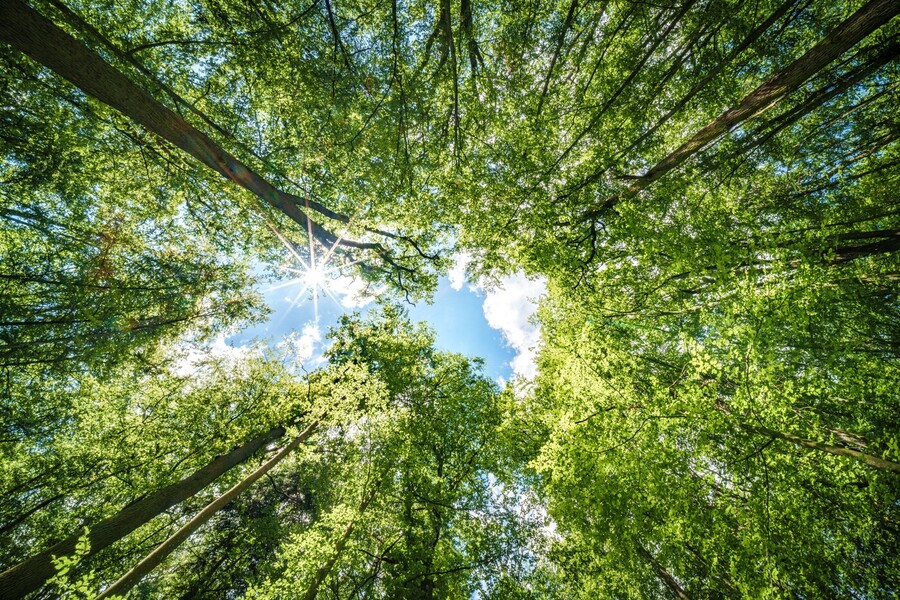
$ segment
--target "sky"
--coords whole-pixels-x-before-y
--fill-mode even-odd
[[[435,330],[437,346],[441,349],[485,359],[485,375],[502,384],[517,375],[533,378],[535,350],[539,340],[539,327],[530,321],[537,307],[536,301],[545,291],[543,281],[532,281],[521,275],[506,277],[495,287],[488,289],[483,285],[467,281],[465,274],[466,256],[459,255],[448,277],[441,277],[431,303],[421,302],[406,307],[413,321],[425,321]],[[267,282],[260,288],[271,311],[268,320],[216,342],[220,352],[236,351],[257,341],[287,349],[307,370],[321,365],[328,329],[335,326],[340,315],[357,311],[364,313],[375,306],[375,298],[360,296],[361,284],[348,277],[328,277],[320,266],[312,276],[313,280],[325,279],[315,301],[309,285],[309,263],[299,264],[300,257],[289,257],[288,269],[280,282]]]

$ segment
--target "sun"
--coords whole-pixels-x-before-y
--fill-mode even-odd
[[[340,270],[359,261],[333,266],[328,266],[335,254],[334,250],[342,238],[339,238],[330,249],[325,249],[324,256],[317,256],[315,244],[310,231],[309,236],[309,254],[307,259],[300,255],[296,246],[288,241],[280,231],[272,224],[268,224],[270,228],[276,235],[288,251],[286,262],[282,269],[294,276],[289,280],[272,287],[267,291],[294,285],[299,285],[300,289],[296,295],[289,300],[291,309],[301,304],[307,298],[312,298],[315,323],[319,322],[319,302],[320,292],[329,297],[343,310],[340,302],[335,295],[335,291],[331,289],[335,276],[340,275]]]
[[[310,268],[302,274],[301,278],[305,280],[305,284],[311,288],[316,288],[320,287],[325,288],[327,283],[329,280],[328,273],[320,268]]]

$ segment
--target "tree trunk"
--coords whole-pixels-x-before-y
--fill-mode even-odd
[[[855,239],[866,239],[863,237],[866,233],[871,238],[882,238],[875,241],[861,245],[846,245],[835,248],[833,263],[836,264],[849,262],[861,258],[878,254],[891,253],[900,250],[900,230],[887,231],[861,232],[856,234]],[[853,232],[841,237],[845,239],[853,239]]]
[[[313,600],[317,597],[320,586],[331,572],[341,555],[355,527],[356,522],[354,521],[347,525],[341,537],[336,544],[335,550],[331,557],[317,570],[313,580],[304,595],[304,600]],[[365,511],[375,496],[378,488],[376,486],[363,501],[359,506],[358,513],[360,516]]]
[[[773,25],[780,19],[796,4],[797,0],[786,0],[782,5],[751,33],[698,82],[671,108],[651,127],[642,133],[624,149],[618,152],[616,156],[617,160],[627,156],[630,151],[638,147],[668,121],[673,116],[680,111],[717,75],[730,64],[732,60],[753,44]],[[599,180],[608,170],[610,166],[604,166],[573,186],[567,189],[565,195],[571,194]]]
[[[638,551],[651,565],[659,578],[674,595],[680,600],[690,600],[684,589],[680,586],[673,576],[658,562],[653,555],[640,544],[638,544]]]
[[[276,427],[246,443],[235,448],[227,454],[218,456],[204,467],[187,477],[127,506],[117,513],[91,527],[89,534],[90,548],[87,556],[91,556],[119,540],[171,507],[194,495],[229,470],[248,459],[259,449],[284,435],[284,427]],[[16,565],[0,574],[0,600],[19,599],[38,589],[55,574],[52,557],[73,554],[81,534],[74,534],[68,538]]]
[[[839,456],[849,457],[864,463],[876,469],[900,473],[900,463],[885,459],[849,448],[840,446],[834,446],[820,441],[803,438],[795,435],[774,430],[760,426],[738,423],[739,427],[749,432],[767,436],[771,438],[784,440],[805,448],[816,450]]]
[[[98,55],[44,17],[19,0],[4,0],[0,5],[0,38],[28,56],[50,69],[87,93],[124,114],[157,135],[170,142],[218,173],[246,189],[308,230],[324,245],[338,243],[348,247],[380,250],[381,246],[376,243],[361,243],[339,238],[311,219],[298,206],[304,204],[328,217],[345,223],[348,219],[307,198],[301,199],[277,188],[256,173],[174,112],[165,107],[119,71],[107,63]]]
[[[719,137],[736,126],[765,112],[846,51],[900,13],[900,4],[894,0],[871,0],[803,55],[742,99],[738,105],[724,112],[637,179],[627,189],[627,193],[635,193],[647,187],[673,169],[679,166]],[[592,218],[614,206],[622,198],[622,194],[617,194],[607,199],[602,206],[589,212],[586,217]]]
[[[315,420],[286,446],[270,459],[226,492],[209,504],[187,523],[167,539],[129,571],[118,580],[97,596],[97,600],[114,596],[125,596],[140,580],[157,566],[193,533],[215,514],[275,466],[314,432],[320,421]]]

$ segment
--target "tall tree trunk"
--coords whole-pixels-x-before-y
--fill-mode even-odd
[[[292,451],[315,431],[320,421],[316,420],[274,456],[226,492],[209,504],[187,523],[167,539],[129,571],[118,580],[97,596],[97,600],[114,596],[124,596],[147,574],[157,566],[194,532],[220,510],[280,462]]]
[[[666,585],[679,600],[690,600],[690,597],[672,576],[645,547],[638,542],[638,551],[650,564],[656,572],[657,577]]]
[[[335,550],[331,557],[317,570],[313,579],[304,596],[304,600],[314,600],[317,596],[320,587],[332,570],[340,557],[356,525],[356,521],[352,521],[346,527],[343,533],[335,546]],[[375,486],[360,505],[358,509],[358,515],[362,515],[376,495],[379,486]]]
[[[218,173],[251,192],[268,204],[284,213],[326,245],[337,243],[347,247],[382,250],[378,243],[363,243],[339,238],[308,217],[298,206],[303,204],[330,218],[343,222],[350,220],[307,198],[301,199],[277,188],[256,173],[174,112],[162,105],[122,73],[104,61],[101,57],[20,0],[4,0],[0,5],[0,39],[52,70],[85,92],[117,110],[184,151]]]
[[[796,4],[797,0],[786,0],[762,23],[756,28],[706,75],[691,88],[688,93],[663,115],[651,128],[644,132],[621,153],[620,157],[625,155],[654,133],[674,115],[682,109],[717,75],[732,62],[731,61],[757,41],[766,31],[780,19]]]
[[[659,578],[674,595],[680,600],[690,600],[690,598],[671,574],[657,561],[653,555],[640,544],[638,544],[638,551],[651,565]]]
[[[861,232],[856,234],[855,239],[876,238],[882,238],[875,241],[860,245],[843,245],[834,249],[833,263],[844,263],[872,255],[896,252],[900,249],[900,230],[887,231]],[[845,234],[844,239],[853,239],[854,233]]]
[[[229,470],[248,459],[261,448],[284,435],[284,427],[276,427],[223,455],[218,456],[205,466],[184,479],[163,488],[127,506],[114,515],[91,527],[89,533],[90,550],[87,556],[91,556],[112,544],[173,506],[194,495]],[[73,554],[81,534],[74,534],[68,538],[16,565],[0,574],[0,600],[19,599],[38,589],[55,574],[52,557]]]
[[[749,432],[787,441],[798,446],[840,456],[848,457],[864,463],[876,469],[900,473],[900,463],[885,459],[871,454],[867,454],[847,447],[837,446],[770,429],[765,427],[747,424],[739,422],[738,427]]]
[[[900,13],[900,4],[895,0],[871,0],[803,55],[742,99],[737,106],[727,110],[696,133],[692,137],[633,182],[627,189],[627,193],[635,193],[647,187],[673,169],[679,166],[720,136],[741,123],[765,112],[846,51]],[[623,197],[621,193],[610,197],[598,208],[587,212],[586,217],[591,219],[612,207]]]
[[[734,48],[722,59],[701,79],[673,106],[651,127],[643,132],[625,148],[618,152],[616,156],[617,160],[627,156],[629,152],[640,146],[647,139],[651,136],[673,116],[680,111],[716,76],[724,69],[741,53],[753,44],[772,26],[780,19],[796,4],[797,0],[786,0],[765,21],[747,35],[741,43]],[[565,194],[571,194],[599,180],[609,169],[608,165],[599,169],[567,190]]]

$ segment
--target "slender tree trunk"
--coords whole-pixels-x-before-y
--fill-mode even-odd
[[[539,116],[541,112],[547,94],[550,81],[557,61],[567,33],[571,27],[578,2],[578,0],[571,0],[567,15],[557,39],[557,43],[550,62],[547,73],[545,77],[535,114],[535,116]],[[473,74],[475,69],[473,65]]]
[[[253,193],[262,200],[285,214],[305,229],[309,229],[320,242],[329,246],[339,240],[336,236],[311,219],[298,206],[303,203],[328,217],[345,223],[348,219],[307,198],[301,199],[277,188],[256,173],[174,112],[162,105],[122,73],[104,61],[101,57],[20,0],[4,0],[0,5],[0,38],[41,64],[49,68],[85,92],[117,110],[184,151],[218,173]],[[378,243],[361,243],[341,239],[340,244],[349,247],[368,249],[381,249]]]
[[[0,526],[0,535],[6,534],[7,532],[11,531],[27,520],[31,515],[56,501],[65,497],[64,493],[59,493],[43,500],[32,507],[17,515],[14,518]]]
[[[233,487],[209,504],[187,523],[167,539],[129,571],[118,580],[97,596],[97,600],[114,596],[125,596],[140,580],[157,566],[193,533],[215,514],[280,462],[292,451],[314,432],[319,423],[317,419],[274,456]]]
[[[304,596],[304,600],[314,600],[317,596],[320,587],[332,570],[340,557],[355,527],[356,521],[352,521],[346,527],[341,537],[336,544],[334,553],[316,572],[314,577]],[[358,511],[358,515],[363,514],[377,493],[378,487],[376,486],[367,496],[360,505]]]
[[[555,171],[562,161],[574,150],[577,145],[596,125],[638,75],[646,64],[672,31],[681,21],[697,0],[686,0],[677,13],[663,28],[652,43],[650,43],[639,62],[622,81],[610,97],[605,101],[601,107],[592,117],[588,125],[579,132],[555,161],[550,168],[545,170],[545,175]]]
[[[775,23],[784,16],[797,0],[787,0],[755,29],[705,76],[696,84],[690,90],[679,102],[665,113],[652,127],[642,134],[618,156],[623,156],[636,147],[668,121],[672,116],[681,110],[717,75],[735,58],[754,43]]]
[[[709,144],[734,127],[765,112],[846,51],[900,13],[900,4],[895,0],[871,0],[803,55],[742,99],[739,104],[723,113],[700,130],[678,148],[660,161],[632,183],[626,192],[635,193],[647,187],[667,173],[682,164]],[[622,194],[617,194],[607,199],[600,208],[589,211],[586,216],[592,218],[612,207],[622,198]]]
[[[657,561],[653,555],[640,544],[638,544],[638,551],[651,565],[659,578],[674,595],[680,600],[690,600],[690,598],[671,574]]]
[[[284,427],[276,427],[223,455],[218,456],[204,467],[187,477],[127,506],[116,514],[91,527],[89,533],[90,548],[87,556],[91,556],[112,544],[173,506],[194,495],[226,472],[249,458],[262,447],[284,435]],[[16,565],[0,574],[0,600],[19,599],[38,589],[55,574],[52,557],[73,554],[81,534],[74,534],[68,538]]]
[[[771,438],[785,440],[798,446],[840,456],[848,457],[864,463],[876,469],[900,473],[900,463],[885,459],[849,448],[840,446],[835,446],[818,441],[804,438],[795,435],[774,430],[761,426],[739,423],[739,427],[749,432],[767,436]]]

